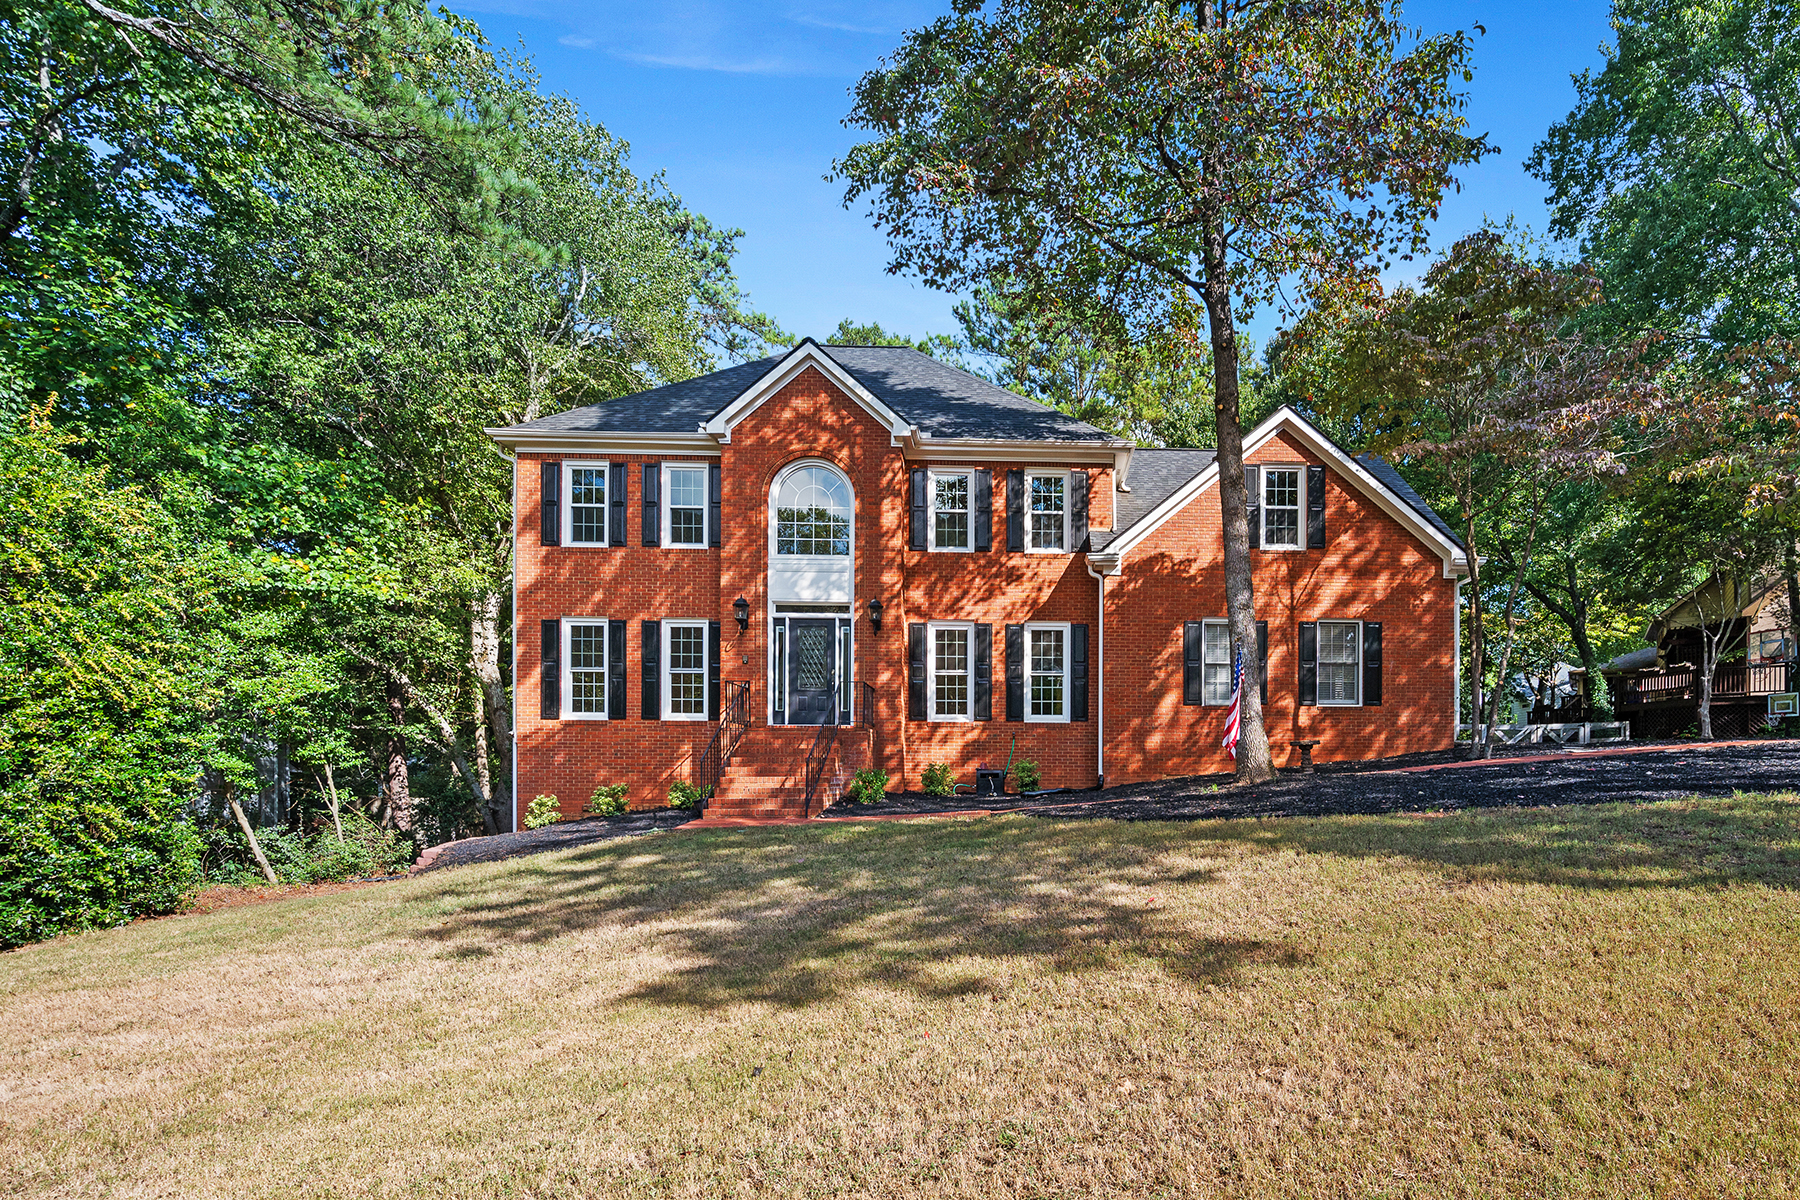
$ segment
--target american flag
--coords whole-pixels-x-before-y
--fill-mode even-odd
[[[1240,730],[1240,714],[1242,675],[1242,652],[1240,646],[1234,655],[1232,691],[1224,737],[1221,744],[1235,759]]]

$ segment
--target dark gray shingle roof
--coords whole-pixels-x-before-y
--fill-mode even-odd
[[[1108,441],[1106,432],[906,347],[820,346],[821,350],[852,374],[872,394],[929,437],[1038,441]],[[637,394],[598,403],[511,427],[515,430],[608,433],[689,433],[732,403],[782,360],[771,356]]]
[[[1140,449],[1133,452],[1128,478],[1130,493],[1118,493],[1115,498],[1117,508],[1114,531],[1094,531],[1090,538],[1091,549],[1098,551],[1119,535],[1140,521],[1178,489],[1210,466],[1216,457],[1216,451],[1209,449]]]
[[[1453,527],[1446,521],[1414,490],[1388,461],[1373,454],[1356,455],[1356,461],[1367,469],[1400,498],[1461,549],[1467,550]]]

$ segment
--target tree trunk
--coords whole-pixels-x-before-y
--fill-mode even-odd
[[[1707,636],[1703,627],[1702,632],[1702,664],[1697,688],[1699,728],[1701,740],[1713,740],[1711,705],[1714,667],[1717,657],[1716,640]]]
[[[478,765],[485,794],[489,797],[485,819],[490,832],[511,829],[511,713],[505,676],[501,664],[502,639],[500,618],[503,596],[498,592],[485,592],[475,597],[471,606],[471,666],[480,687],[476,725],[478,756],[487,756],[493,764],[491,772]],[[501,780],[504,789],[493,786],[493,780]]]
[[[405,697],[403,689],[391,678],[386,682],[386,694],[392,728],[387,741],[387,757],[385,780],[390,819],[395,827],[403,831],[410,831],[412,827],[412,808],[409,772],[404,734],[405,714]]]
[[[1484,707],[1485,636],[1481,598],[1480,556],[1476,548],[1475,530],[1472,497],[1465,495],[1462,499],[1465,524],[1465,546],[1469,567],[1470,618],[1469,622],[1471,667],[1470,671],[1472,740],[1470,758],[1486,757],[1482,750],[1490,735],[1480,729]]]
[[[325,779],[327,786],[328,797],[337,838],[341,846],[345,843],[341,822],[339,797],[335,785],[332,766],[328,761],[324,766]]]
[[[229,807],[246,838],[255,859],[270,885],[277,885],[281,882],[274,872],[261,848],[252,826],[238,802],[235,786],[228,782],[226,786],[226,797]]]
[[[1239,362],[1232,306],[1223,218],[1216,201],[1203,195],[1201,203],[1203,236],[1204,292],[1214,364],[1218,485],[1222,519],[1224,575],[1228,620],[1235,646],[1243,648],[1243,671],[1241,679],[1239,740],[1236,749],[1236,780],[1244,784],[1274,779],[1275,775],[1260,702],[1263,668],[1258,654],[1254,588],[1249,550],[1249,532],[1240,417]],[[1209,3],[1203,7],[1209,26],[1221,20]],[[1207,178],[1217,177],[1211,162],[1205,164]]]
[[[1499,704],[1505,690],[1511,655],[1516,644],[1517,602],[1524,576],[1529,569],[1531,554],[1542,511],[1541,497],[1535,505],[1523,552],[1509,587],[1504,613],[1505,640],[1499,660],[1496,686],[1488,698],[1487,733],[1481,740],[1474,757],[1484,759],[1492,756],[1492,730],[1497,721]],[[1471,549],[1470,558],[1474,561],[1475,555]]]
[[[498,832],[494,808],[490,762],[488,728],[486,722],[482,697],[479,688],[471,697],[473,710],[472,717],[474,760],[474,772],[479,784],[479,793],[487,798],[480,806],[484,833],[490,835]]]

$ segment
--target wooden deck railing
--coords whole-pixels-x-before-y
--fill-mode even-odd
[[[1788,665],[1784,663],[1721,664],[1714,671],[1712,692],[1714,700],[1767,695],[1788,690]],[[1683,666],[1661,674],[1623,681],[1618,698],[1620,704],[1641,705],[1686,699],[1697,700],[1699,679],[1697,669],[1691,666]]]

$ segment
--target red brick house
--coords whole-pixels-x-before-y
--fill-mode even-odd
[[[1231,769],[1221,742],[1230,675],[1213,452],[1144,449],[906,348],[821,346],[809,340],[785,355],[488,433],[515,453],[515,792],[520,802],[551,793],[575,816],[599,784],[628,783],[633,807],[660,806],[678,779],[717,787],[708,814],[819,812],[851,771],[874,764],[911,789],[929,764],[948,763],[964,783],[1014,757],[1041,763],[1045,786],[1085,787]],[[1384,461],[1350,455],[1286,408],[1247,435],[1256,588],[1268,673],[1265,715],[1278,762],[1291,761],[1289,741],[1318,739],[1320,759],[1360,759],[1450,746],[1455,732],[1457,590],[1467,561],[1454,535]]]

